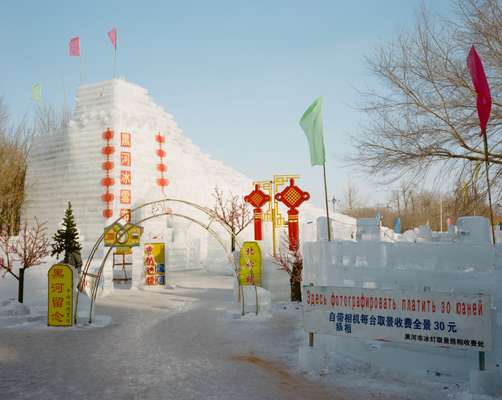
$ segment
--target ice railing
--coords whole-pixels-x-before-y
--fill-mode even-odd
[[[308,242],[303,244],[304,270],[304,284],[359,287],[386,289],[434,290],[452,292],[478,293],[482,292],[497,295],[497,281],[501,278],[496,275],[501,268],[502,245],[498,245],[430,242],[418,243],[370,241],[345,241],[326,241]]]

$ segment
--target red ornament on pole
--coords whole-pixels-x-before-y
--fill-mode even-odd
[[[290,185],[286,187],[283,191],[275,195],[275,199],[283,203],[289,208],[288,213],[288,222],[289,244],[289,249],[293,251],[298,248],[299,238],[299,231],[298,218],[299,212],[297,209],[303,202],[310,199],[310,194],[301,190],[299,187],[295,185],[293,177],[290,180]]]
[[[248,195],[244,197],[244,201],[250,204],[254,207],[254,236],[255,240],[262,240],[262,211],[261,207],[269,201],[270,201],[270,196],[265,193],[260,189],[257,183],[254,190]]]

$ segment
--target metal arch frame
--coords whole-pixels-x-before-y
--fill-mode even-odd
[[[206,207],[201,206],[195,203],[189,202],[185,200],[167,198],[146,203],[145,203],[133,209],[129,213],[131,216],[133,212],[137,211],[149,206],[166,202],[173,202],[188,205],[195,208],[204,213],[210,217],[210,221],[208,227],[210,226],[213,220],[217,220],[229,234],[233,235],[230,228],[228,226],[214,211]],[[91,263],[96,252],[104,237],[104,232],[98,239],[91,250],[89,257],[86,262],[84,269],[83,277],[87,275]],[[125,219],[125,214],[113,221],[112,225],[121,221]],[[79,282],[79,288],[82,281],[82,276]],[[250,220],[246,225],[250,223],[253,220]]]
[[[136,211],[152,205],[169,202],[175,202],[191,206],[201,211],[210,217],[209,223],[205,224],[191,217],[181,214],[168,211],[157,214],[151,215],[136,222],[138,224],[145,222],[151,219],[163,216],[174,216],[186,219],[200,226],[208,231],[220,244],[226,252],[226,247],[222,240],[219,236],[210,226],[215,219],[230,235],[234,237],[236,243],[241,248],[241,242],[227,224],[211,209],[183,200],[166,198],[164,199],[145,203],[131,210],[130,215]],[[83,284],[88,274],[94,277],[93,285],[91,293],[91,303],[89,315],[89,323],[92,323],[92,314],[97,294],[99,284],[107,259],[113,248],[109,248],[100,265],[97,275],[88,273],[90,266],[96,252],[102,242],[104,237],[104,232],[94,244],[87,260],[82,274],[79,280],[76,300],[74,322],[77,323],[78,315],[78,302],[80,290],[83,290]],[[240,265],[236,263],[233,254],[227,252],[227,256],[229,260],[234,266],[234,272],[238,285],[238,290],[239,298],[242,299],[242,314],[244,314],[244,300],[243,289],[239,279]],[[258,299],[257,288],[255,285],[256,307],[256,314],[258,314]],[[125,214],[115,220],[112,225],[124,219]],[[128,232],[132,226],[122,232],[122,235]],[[246,226],[253,220],[251,219],[244,225]]]

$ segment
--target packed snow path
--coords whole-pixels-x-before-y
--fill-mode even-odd
[[[299,372],[297,368],[298,347],[305,339],[300,326],[300,312],[293,304],[276,307],[271,314],[257,317],[251,314],[242,319],[232,299],[231,282],[229,277],[209,276],[203,272],[173,273],[177,288],[173,290],[158,289],[154,291],[117,291],[97,304],[97,313],[112,316],[112,324],[103,328],[48,329],[38,322],[38,328],[21,327],[0,329],[0,399],[12,400],[19,399],[53,400],[58,399],[212,399],[216,400],[291,399],[419,399],[431,398],[430,388],[419,394],[417,385],[408,392],[403,382],[391,388],[383,382],[371,384],[354,371],[334,371],[334,375],[342,378],[337,383],[327,378],[324,385],[322,377],[313,378]]]
[[[276,354],[282,349],[291,356],[291,338],[295,323],[287,316],[270,326],[262,321],[236,320],[237,314],[227,312],[232,300],[231,281],[227,276],[197,279],[188,281],[193,288],[179,287],[175,290],[143,291],[116,291],[113,295],[97,303],[97,313],[111,315],[114,323],[102,329],[74,330],[24,329],[20,328],[0,330],[0,399],[20,399],[225,399],[332,398],[327,391],[301,377],[289,372],[279,359],[268,358],[267,354],[273,347]]]

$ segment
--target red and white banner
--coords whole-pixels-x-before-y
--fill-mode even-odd
[[[415,292],[407,290],[390,290],[321,286],[304,286],[302,295],[304,323],[305,331],[315,333],[367,339],[428,345],[484,351],[492,348],[492,313],[490,296],[480,294],[476,295],[453,294],[437,292]]]

